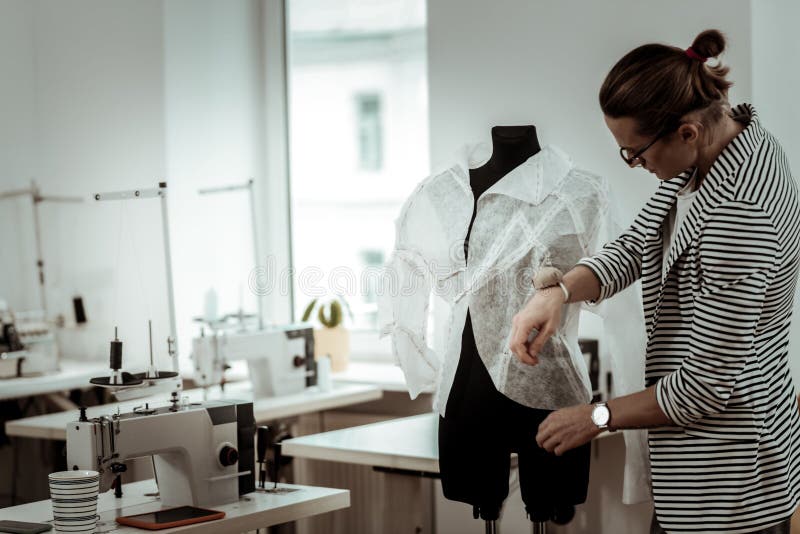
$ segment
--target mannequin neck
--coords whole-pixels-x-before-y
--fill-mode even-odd
[[[531,125],[524,126],[496,126],[492,128],[492,155],[486,163],[478,168],[470,170],[470,184],[476,199],[504,176],[541,150],[537,136],[535,127]]]
[[[491,129],[493,151],[491,157],[485,166],[490,168],[498,177],[502,177],[541,150],[535,126],[531,125],[523,126],[496,126]]]

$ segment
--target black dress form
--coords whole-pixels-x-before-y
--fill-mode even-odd
[[[525,407],[497,391],[477,351],[470,314],[468,310],[462,338],[461,354],[447,403],[444,418],[439,419],[439,458],[443,492],[447,499],[473,504],[474,516],[489,521],[498,519],[502,505],[509,492],[510,454],[517,452],[521,493],[530,519],[537,522],[552,520],[562,524],[570,521],[574,514],[574,505],[585,501],[588,484],[590,456],[590,443],[559,456],[548,453],[536,444],[535,437],[539,425],[551,411]],[[470,170],[470,183],[475,199],[473,214],[464,244],[465,257],[468,257],[468,240],[477,211],[477,199],[496,182],[540,150],[535,126],[511,126],[492,128],[493,153],[489,161],[479,168]]]

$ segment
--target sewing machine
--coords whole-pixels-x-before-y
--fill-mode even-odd
[[[118,496],[122,496],[120,475],[125,471],[124,461],[145,456],[152,456],[161,500],[164,506],[192,505],[197,506],[212,506],[238,501],[238,496],[255,491],[254,446],[255,425],[252,402],[220,401],[181,405],[175,393],[171,406],[152,408],[146,405],[128,413],[110,415],[88,420],[82,410],[81,419],[67,425],[67,465],[69,469],[86,469],[100,472],[100,491],[105,492],[114,484]]]
[[[0,303],[0,377],[14,377],[35,375],[59,371],[59,355],[54,333],[49,323],[45,321],[43,312],[22,312],[12,313]]]
[[[204,327],[200,336],[194,339],[191,356],[194,362],[194,380],[202,387],[225,383],[225,372],[233,361],[246,361],[253,388],[254,398],[272,397],[300,392],[317,383],[313,330],[310,325],[302,323],[284,326],[271,326],[260,328],[237,330],[206,322],[213,332],[207,337]]]

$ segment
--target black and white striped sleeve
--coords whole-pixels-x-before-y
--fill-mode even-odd
[[[646,206],[636,218],[631,226],[616,239],[606,244],[592,256],[580,260],[577,264],[586,266],[591,270],[600,282],[600,296],[595,300],[589,302],[595,304],[621,291],[641,277],[642,260],[645,238],[644,220],[647,216]],[[595,240],[604,236],[596,235]]]
[[[680,368],[662,378],[656,385],[657,400],[663,411],[677,425],[686,427],[704,416],[724,411],[738,376],[745,366],[746,360],[754,355],[755,337],[767,290],[777,270],[781,247],[776,229],[770,217],[759,205],[745,201],[729,201],[721,204],[711,212],[698,239],[697,253],[701,272],[700,290],[695,294],[690,343],[690,355],[684,359]]]

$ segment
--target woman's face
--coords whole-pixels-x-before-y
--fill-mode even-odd
[[[698,150],[699,131],[700,125],[696,123],[683,123],[676,131],[670,133],[659,139],[643,152],[640,157],[630,164],[631,167],[641,166],[661,180],[669,180],[694,165],[697,160]],[[630,117],[611,118],[605,115],[605,122],[620,147],[627,149],[629,153],[635,153],[648,145],[654,138],[639,135],[636,120]]]

